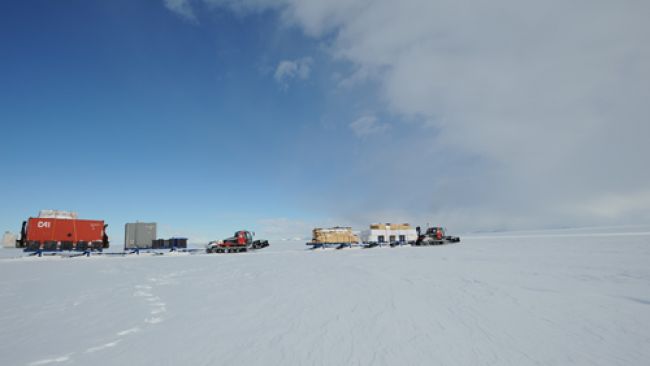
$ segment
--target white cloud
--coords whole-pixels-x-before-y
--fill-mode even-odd
[[[304,57],[304,58],[293,60],[283,60],[278,65],[275,72],[274,77],[277,82],[285,88],[288,87],[288,83],[293,79],[305,80],[309,78],[313,61],[311,57]]]
[[[372,78],[379,86],[381,101],[396,115],[428,122],[430,128],[417,132],[410,143],[420,149],[386,153],[381,162],[383,169],[417,171],[420,183],[384,180],[375,189],[377,196],[407,184],[411,195],[428,198],[419,210],[431,216],[447,214],[452,206],[456,216],[472,222],[471,216],[492,213],[490,226],[500,222],[536,225],[542,222],[599,219],[611,206],[612,220],[635,220],[616,201],[604,200],[591,215],[587,210],[579,217],[569,218],[567,212],[557,212],[562,206],[589,206],[603,197],[623,197],[650,187],[650,171],[647,166],[650,106],[650,47],[646,46],[650,29],[648,1],[624,0],[586,0],[562,1],[505,0],[460,2],[453,0],[329,0],[203,0],[215,6],[228,6],[241,12],[278,11],[284,26],[297,26],[308,35],[327,43],[333,58],[347,61],[362,73],[344,78],[344,83]],[[295,77],[297,66],[290,63],[276,69],[276,80],[284,81]],[[429,169],[422,170],[407,161],[427,162]],[[650,212],[647,202],[633,211]]]
[[[198,21],[191,5],[190,0],[164,0],[164,5],[170,10],[176,13],[182,17],[186,20],[193,23],[197,23]]]
[[[379,123],[377,118],[372,115],[365,115],[352,122],[349,126],[355,134],[359,137],[364,137],[375,134],[381,133],[385,131],[389,128],[389,125],[384,123]]]

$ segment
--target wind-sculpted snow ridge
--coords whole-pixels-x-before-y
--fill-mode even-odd
[[[255,253],[227,255],[147,256],[119,258],[52,260],[3,260],[0,264],[0,365],[10,365],[280,365],[647,365],[650,353],[650,235],[640,233],[624,236],[583,236],[464,238],[461,244],[422,248],[416,247],[307,251],[303,242],[285,242]]]

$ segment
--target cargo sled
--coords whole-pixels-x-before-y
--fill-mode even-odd
[[[350,248],[354,246],[358,246],[360,242],[358,236],[353,233],[351,227],[334,227],[330,228],[315,228],[312,232],[312,240],[305,244],[312,247],[311,249],[328,248],[342,249],[346,248]]]

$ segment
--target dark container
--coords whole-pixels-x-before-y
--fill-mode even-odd
[[[170,238],[169,241],[170,247],[173,248],[187,248],[187,238]]]

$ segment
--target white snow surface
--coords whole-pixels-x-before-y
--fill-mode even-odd
[[[307,251],[303,242],[272,242],[272,247],[253,253],[222,255],[187,255],[72,258],[0,258],[0,365],[480,365],[649,365],[650,356],[650,233],[615,234],[491,235],[464,238],[460,244],[420,248],[414,247]],[[3,257],[22,255],[17,251],[3,250]]]

